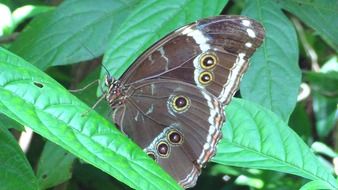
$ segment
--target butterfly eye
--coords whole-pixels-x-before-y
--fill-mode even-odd
[[[183,137],[181,133],[176,130],[171,130],[167,135],[167,139],[170,143],[174,145],[178,145],[183,143]]]
[[[204,85],[205,85],[212,81],[213,79],[213,77],[211,73],[207,71],[203,71],[205,72],[200,73],[199,78],[199,82]]]
[[[216,54],[210,52],[206,52],[208,53],[203,54],[200,59],[200,64],[203,69],[212,69],[218,62],[218,58]]]
[[[151,158],[156,161],[157,159],[157,158],[154,152],[150,151],[147,151],[147,155]]]
[[[169,143],[164,142],[166,141],[162,141],[158,143],[157,147],[157,151],[161,157],[167,157],[169,156],[170,148],[168,144]]]
[[[175,98],[171,98],[171,102],[172,101],[170,105],[171,105],[172,109],[176,112],[180,112],[180,113],[184,112],[189,108],[190,104],[190,100],[189,98],[185,96],[180,95],[178,96],[173,97]]]

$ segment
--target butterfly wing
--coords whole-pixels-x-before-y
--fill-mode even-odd
[[[115,110],[113,117],[120,129],[132,139],[152,157],[185,188],[193,186],[195,184],[201,168],[214,154],[216,145],[221,137],[220,127],[223,122],[223,112],[222,107],[216,98],[206,90],[202,90],[193,85],[175,80],[155,79],[151,79],[133,84],[132,88],[129,88],[128,93],[131,94],[126,100],[124,105]]]
[[[181,28],[170,34],[154,45],[138,58],[135,62],[121,78],[122,83],[126,84],[130,84],[144,80],[157,78],[164,79],[169,79],[183,81],[195,85],[200,88],[205,89],[217,97],[220,102],[227,104],[238,88],[238,84],[243,74],[248,66],[248,60],[253,53],[262,43],[264,36],[264,29],[259,23],[249,18],[242,16],[218,16],[201,20]]]
[[[264,31],[262,26],[254,20],[241,16],[219,16],[201,20],[181,28],[170,34],[155,44],[136,60],[120,79],[124,92],[124,98],[117,101],[124,101],[114,110],[113,119],[123,132],[132,139],[152,157],[185,188],[190,187],[194,185],[200,172],[201,167],[214,155],[216,145],[221,137],[220,128],[224,120],[223,106],[227,104],[239,86],[239,82],[248,65],[248,60],[253,53],[261,44],[264,37]]]

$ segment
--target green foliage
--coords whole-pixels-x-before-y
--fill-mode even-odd
[[[16,141],[11,134],[7,131],[6,126],[1,125],[0,130],[0,150],[1,148],[0,157],[0,179],[1,189],[7,190],[14,189],[21,189],[34,190],[38,189],[38,185],[37,180],[33,172],[31,167],[22,151],[18,145]]]
[[[338,187],[332,175],[318,161],[316,157],[312,152],[296,133],[291,130],[280,118],[270,111],[252,103],[242,100],[234,99],[230,105],[226,108],[226,114],[228,121],[223,128],[223,138],[218,146],[218,150],[217,154],[213,159],[214,162],[241,167],[247,167],[273,170],[290,173],[314,180],[319,180],[326,183],[333,189]]]
[[[102,94],[102,80],[106,72],[102,67],[93,67],[95,61],[74,65],[104,54],[103,64],[114,77],[120,77],[139,55],[162,37],[179,27],[198,19],[223,13],[242,14],[253,18],[262,23],[266,31],[265,41],[252,58],[250,67],[241,84],[240,92],[243,99],[235,98],[225,110],[227,121],[223,127],[223,138],[217,148],[217,153],[209,167],[205,168],[195,189],[244,189],[288,189],[338,189],[338,184],[333,174],[332,158],[337,157],[338,143],[337,135],[338,65],[336,54],[338,44],[337,17],[338,3],[334,0],[273,0],[249,0],[245,1],[211,0],[116,0],[112,1],[68,0],[55,7],[38,0],[27,6],[26,1],[6,1],[1,1],[0,24],[0,81],[0,189],[48,189],[63,184],[63,189],[79,189],[83,187],[94,189],[180,189],[176,182],[129,139],[119,132],[110,121],[110,108],[103,102],[93,111],[90,107],[98,100],[97,94]],[[27,152],[27,159],[7,129],[23,131],[23,125],[32,128],[34,132],[48,140],[43,149]],[[308,83],[311,91],[309,97],[302,101],[297,101],[301,81]],[[83,87],[98,78],[101,83],[73,95],[65,87]],[[316,62],[308,58],[309,48],[318,53],[320,70],[310,70]],[[33,139],[31,149],[35,149],[45,142],[37,134]],[[305,32],[299,32],[291,23],[295,19],[301,22]],[[307,45],[297,38],[297,33],[310,41]],[[231,181],[223,182],[228,176]]]
[[[277,0],[276,4],[281,4],[282,8],[290,12],[302,20],[306,24],[316,30],[317,33],[330,45],[338,52],[338,29],[337,25],[338,23],[337,19],[338,5],[338,1],[334,0],[287,0],[279,1]]]

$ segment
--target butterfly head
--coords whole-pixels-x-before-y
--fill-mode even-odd
[[[122,90],[120,81],[116,79],[109,75],[107,75],[105,79],[105,84],[108,88],[108,89],[107,93],[106,98],[111,106],[118,104],[120,104],[120,100],[119,100],[122,94]]]

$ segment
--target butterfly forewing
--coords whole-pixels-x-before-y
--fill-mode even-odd
[[[154,45],[141,56],[135,62],[121,78],[122,83],[131,84],[140,80],[144,80],[152,78],[173,79],[186,82],[208,90],[217,97],[223,103],[227,104],[234,93],[237,89],[239,81],[244,72],[248,66],[248,59],[262,42],[264,35],[264,31],[261,25],[255,21],[246,17],[238,16],[220,16],[201,20],[177,30]],[[208,61],[214,61],[214,66],[210,65],[206,67]]]

